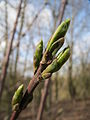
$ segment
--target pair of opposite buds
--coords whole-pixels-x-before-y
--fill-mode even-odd
[[[42,79],[46,79],[50,77],[52,73],[53,73],[59,70],[62,66],[68,59],[70,55],[70,50],[69,46],[64,49],[63,51],[58,54],[54,60],[53,59],[58,51],[62,46],[64,43],[64,37],[68,29],[70,23],[70,19],[66,19],[68,20],[63,21],[59,26],[49,41],[47,45],[47,47],[43,55],[43,41],[41,40],[38,44],[36,48],[36,50],[34,55],[33,64],[34,70],[34,74],[36,73],[39,67],[41,60],[43,63],[47,63],[47,55],[48,53],[51,60],[52,58],[52,62],[46,66],[46,68],[41,74]],[[17,110],[19,107],[19,105],[21,101],[23,96],[23,91],[24,87],[22,84],[16,91],[12,99],[12,106],[13,110]]]

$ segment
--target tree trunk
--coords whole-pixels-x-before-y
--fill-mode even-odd
[[[72,67],[73,63],[72,59],[73,55],[73,44],[74,46],[73,38],[74,27],[73,29],[74,26],[74,22],[75,14],[73,7],[73,2],[72,4],[72,16],[73,14],[72,18],[71,29],[71,42],[70,40],[71,46],[70,44],[71,50],[71,54],[69,60],[68,74],[68,78],[69,90],[70,96],[73,100],[74,98],[76,93],[75,88],[73,84],[73,83],[72,79],[73,81],[72,76]]]
[[[56,95],[55,96],[57,102],[58,99],[58,73],[57,71],[55,78],[55,93]]]
[[[19,57],[19,53],[20,41],[23,27],[24,21],[25,9],[27,0],[24,0],[24,6],[22,10],[21,19],[21,23],[19,32],[18,37],[18,41],[16,42],[18,42],[16,55],[15,66],[15,70],[14,75],[15,73],[15,79],[17,75],[17,65]]]
[[[37,118],[37,120],[42,120],[42,118],[44,107],[45,105],[48,92],[48,88],[50,83],[50,79],[48,79],[45,81],[44,88],[42,91],[41,101],[40,104],[38,113]]]

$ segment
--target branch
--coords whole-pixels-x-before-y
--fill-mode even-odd
[[[41,40],[39,44],[37,46],[34,58],[34,67],[36,67],[35,71],[33,72],[35,73],[33,77],[30,81],[26,90],[26,91],[23,96],[22,99],[20,98],[21,94],[18,94],[18,96],[14,96],[17,94],[13,94],[15,95],[12,97],[16,98],[16,103],[15,105],[19,104],[18,108],[14,109],[14,111],[13,112],[10,120],[16,120],[21,112],[21,111],[25,109],[30,102],[32,101],[33,97],[33,93],[35,89],[39,84],[41,81],[51,77],[52,73],[53,73],[59,70],[64,63],[66,62],[70,55],[70,49],[69,47],[65,48],[62,52],[61,51],[55,59],[52,59],[55,57],[56,51],[58,51],[61,47],[62,46],[64,42],[64,38],[63,38],[65,35],[69,26],[70,20],[69,18],[68,20],[67,20],[63,22],[62,23],[57,29],[53,35],[48,43],[47,47],[44,53],[43,52],[43,57],[42,55],[43,41]],[[19,98],[22,100],[18,102],[17,98]],[[39,64],[36,63],[40,63],[39,66],[35,66]],[[63,29],[63,33],[62,35],[62,31]],[[59,43],[59,44],[56,43],[60,42]],[[14,92],[16,93],[17,92],[19,91]],[[57,49],[58,47],[59,49]]]

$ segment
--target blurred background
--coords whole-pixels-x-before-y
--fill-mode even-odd
[[[33,55],[35,51],[35,47],[42,37],[44,44],[44,50],[48,41],[53,33],[61,22],[62,21],[70,17],[71,21],[70,26],[68,31],[65,37],[65,42],[63,48],[68,45],[71,47],[71,54],[70,58],[64,66],[56,73],[54,73],[50,79],[41,83],[34,91],[34,96],[33,100],[23,112],[19,115],[19,120],[41,120],[38,116],[39,112],[40,112],[39,107],[41,103],[43,103],[42,113],[42,120],[85,120],[90,120],[90,0],[34,0],[0,0],[0,120],[9,120],[12,110],[11,102],[13,94],[20,84],[24,83],[24,91],[33,75]],[[45,94],[45,99],[44,103],[42,102],[42,98]],[[21,9],[20,6],[20,1],[21,1]]]

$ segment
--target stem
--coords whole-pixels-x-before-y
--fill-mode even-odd
[[[16,117],[17,119],[19,115],[22,110],[26,108],[28,104],[32,101],[33,92],[37,86],[40,82],[40,81],[42,78],[41,77],[41,73],[47,66],[41,63],[40,64],[40,65],[37,72],[30,81],[27,88],[25,93],[20,103],[19,108],[17,111],[13,111],[12,116],[11,114],[11,119],[9,120],[16,120]]]

